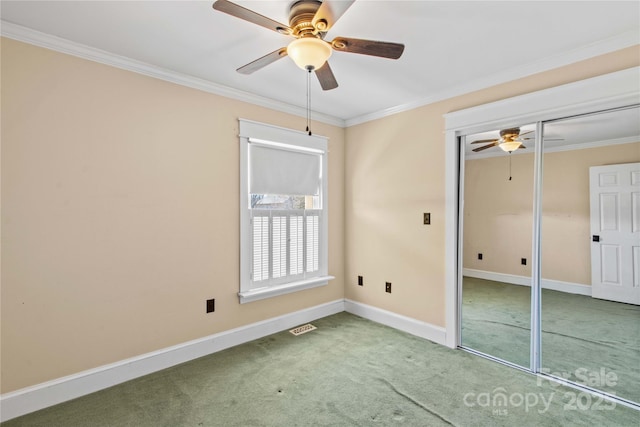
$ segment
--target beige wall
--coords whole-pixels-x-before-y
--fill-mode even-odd
[[[347,298],[440,326],[445,325],[445,306],[444,211],[445,207],[444,170],[444,114],[470,107],[640,65],[638,45],[630,48],[458,97],[348,128],[346,134],[346,178],[345,185],[346,255],[347,259],[345,282]],[[422,224],[422,212],[432,212],[432,224],[427,226]],[[385,293],[383,284],[387,281],[393,282],[392,294]],[[357,275],[364,276],[364,287],[357,286]]]
[[[492,272],[525,276],[530,276],[533,192],[533,153],[512,155],[513,180],[508,181],[508,159],[507,155],[483,159],[465,161],[464,263],[464,267]],[[589,167],[640,161],[640,143],[627,144],[544,154],[542,221],[542,278],[586,285],[591,285],[590,244]],[[525,256],[528,260],[527,266],[522,266],[519,260]],[[483,253],[483,260],[477,260],[477,253]]]
[[[591,285],[591,248],[589,186],[589,167],[594,166],[640,162],[640,142],[613,146],[545,154],[544,161],[542,219],[542,242],[541,246],[542,278],[582,284]]]
[[[533,189],[534,154],[511,155],[512,178],[509,182],[509,159],[507,155],[482,159],[465,161],[464,199],[463,267],[499,273],[527,276],[531,275]],[[527,266],[521,265],[521,258],[527,258]],[[478,253],[483,253],[483,260],[477,260]]]
[[[1,291],[2,393],[6,392],[344,297],[344,193],[344,129],[315,123],[314,132],[329,137],[329,273],[337,278],[327,286],[239,306],[239,160],[238,117],[303,130],[304,119],[221,97],[7,39],[2,39],[2,287]],[[205,299],[216,298],[216,312],[205,315]]]
[[[237,117],[298,129],[303,119],[2,38],[2,331],[2,393],[346,296],[358,301],[438,325],[444,325],[444,113],[638,65],[637,47],[342,130],[322,123],[314,125],[315,132],[330,137],[330,226],[329,271],[336,279],[328,286],[244,305],[238,305],[238,158]],[[204,299],[216,297],[216,313],[204,314]],[[422,226],[422,212],[432,212],[432,226]],[[384,294],[384,281],[393,282],[393,294]],[[365,287],[357,287],[356,275],[364,275]]]

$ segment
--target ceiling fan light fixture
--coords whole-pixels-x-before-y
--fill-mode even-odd
[[[316,37],[301,37],[291,42],[287,48],[287,54],[295,62],[297,66],[304,70],[316,70],[323,66],[332,54],[332,49],[330,44]]]
[[[519,148],[522,144],[520,141],[516,141],[510,140],[512,141],[506,141],[499,144],[498,145],[502,150],[509,153]]]

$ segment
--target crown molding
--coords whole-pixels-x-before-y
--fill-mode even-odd
[[[176,84],[267,108],[305,118],[307,113],[305,108],[249,93],[203,79],[170,70],[140,61],[55,36],[2,20],[0,20],[0,34],[4,37],[96,62],[155,78]],[[345,127],[345,120],[336,117],[313,111],[313,120],[340,127]]]
[[[0,34],[5,37],[74,56],[199,90],[301,117],[306,117],[306,112],[304,108],[232,88],[203,79],[176,72],[48,34],[2,20],[0,20]],[[638,35],[634,30],[607,39],[592,43],[565,53],[554,55],[532,63],[508,69],[501,72],[441,91],[423,99],[355,117],[346,120],[333,116],[317,112],[313,112],[314,120],[343,128],[375,120],[465,94],[549,70],[639,44]]]
[[[355,117],[345,120],[346,127],[356,125],[420,107],[440,101],[508,82],[598,56],[640,44],[640,39],[636,31],[629,31],[619,35],[580,47],[576,49],[558,54],[521,66],[508,69],[490,76],[481,78],[444,90],[426,98],[409,103],[396,106],[376,112]]]

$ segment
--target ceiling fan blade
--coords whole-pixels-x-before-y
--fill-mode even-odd
[[[534,132],[534,130],[530,130],[532,131],[529,131],[522,133],[519,134],[520,137],[527,134]]]
[[[525,146],[521,144],[518,148],[519,149],[525,149],[528,147],[525,147]]]
[[[471,151],[475,152],[479,152],[497,145],[497,140],[496,142],[483,146],[476,148]]]
[[[357,39],[353,38],[337,37],[331,43],[333,48],[338,51],[362,54],[393,59],[398,59],[402,54],[404,50],[404,45],[396,43],[369,40]]]
[[[477,140],[470,143],[473,144],[484,143],[491,142],[496,142],[499,140],[497,139],[485,139],[483,140]]]
[[[287,50],[285,46],[268,54],[243,66],[237,69],[236,71],[242,74],[250,74],[274,62],[283,57],[287,56]]]
[[[313,27],[322,32],[327,32],[355,1],[356,0],[342,1],[336,1],[324,0],[316,12],[312,20]]]
[[[282,34],[291,34],[292,32],[291,28],[276,21],[236,4],[226,0],[218,0],[213,3],[214,9],[228,14],[244,20],[264,27]]]
[[[329,90],[337,88],[338,84],[328,62],[326,62],[323,66],[316,70],[315,69],[315,73],[318,79],[323,90]]]

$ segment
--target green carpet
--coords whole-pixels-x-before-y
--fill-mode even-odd
[[[640,402],[640,307],[631,305],[596,299],[590,297],[542,289],[542,366],[546,371],[595,388],[606,391],[636,402]],[[530,322],[530,288],[485,280],[465,277],[463,284],[463,317],[462,345],[529,368]]]
[[[530,363],[530,288],[468,277],[464,277],[463,282],[462,320],[461,341],[463,346],[485,353],[524,367],[529,367]]]
[[[572,389],[554,386],[531,375],[459,350],[453,350],[347,313],[341,313],[312,322],[318,329],[296,337],[285,331],[125,383],[96,393],[3,423],[3,427],[34,426],[306,426],[638,426],[640,412],[619,405],[601,410],[570,408]]]

